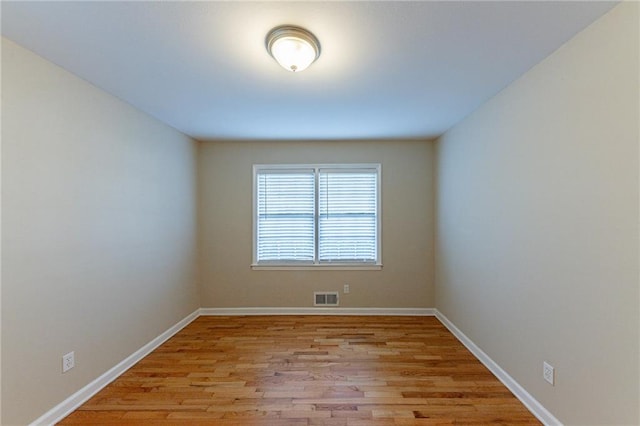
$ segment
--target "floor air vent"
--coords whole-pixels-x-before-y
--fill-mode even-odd
[[[338,297],[338,292],[314,292],[314,306],[338,306],[339,302]]]

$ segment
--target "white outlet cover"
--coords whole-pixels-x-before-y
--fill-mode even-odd
[[[554,378],[555,380],[554,373],[554,367],[547,363],[548,362],[543,362],[543,376],[544,380],[545,380],[552,385],[554,385]]]
[[[73,351],[62,356],[62,372],[64,373],[68,371],[73,368],[74,368],[75,364],[75,356],[74,351]]]

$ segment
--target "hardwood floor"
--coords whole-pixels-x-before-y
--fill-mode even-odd
[[[141,424],[286,425],[374,425],[529,424],[541,424],[435,317],[325,316],[247,316],[243,317],[200,317],[88,401],[59,424]]]

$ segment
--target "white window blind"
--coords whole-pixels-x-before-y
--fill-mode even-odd
[[[314,170],[299,170],[277,171],[268,170],[257,173],[257,262],[313,262],[315,255],[315,179]]]
[[[309,266],[348,265],[380,265],[379,240],[380,227],[379,220],[379,184],[380,174],[379,165],[271,165],[267,166],[254,166],[254,265],[305,265]]]
[[[361,171],[344,171],[338,170],[326,171],[319,169],[319,255],[319,262],[375,262],[377,258],[377,170]]]

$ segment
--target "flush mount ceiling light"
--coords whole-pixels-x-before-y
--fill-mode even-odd
[[[266,47],[270,55],[285,69],[292,72],[299,72],[305,69],[313,63],[320,56],[320,45],[316,37],[310,32],[300,27],[286,25],[274,28],[267,34],[266,41]]]

